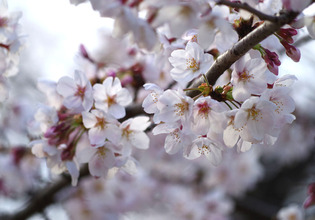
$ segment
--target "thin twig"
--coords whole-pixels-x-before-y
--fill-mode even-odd
[[[252,7],[246,3],[241,3],[233,2],[226,0],[217,0],[216,3],[216,4],[220,5],[224,5],[229,6],[231,7],[245,10],[255,15],[262,20],[267,20],[273,22],[277,22],[278,18],[277,16],[273,16],[263,13],[260,11]]]
[[[55,195],[63,189],[70,186],[71,184],[71,179],[70,175],[62,175],[59,180],[37,192],[29,201],[26,205],[25,207],[11,215],[0,215],[0,219],[3,220],[24,220],[33,215],[36,213],[40,213],[47,207],[55,202]],[[89,167],[85,166],[81,169],[80,174],[80,179],[88,175],[89,173],[88,168]]]

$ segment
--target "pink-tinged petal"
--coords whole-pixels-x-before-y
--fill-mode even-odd
[[[60,79],[57,84],[57,92],[64,97],[67,97],[71,95],[74,95],[77,89],[77,86],[72,78],[66,76],[61,78]]]
[[[291,124],[296,118],[293,114],[286,114],[288,115],[284,115],[284,119],[285,123]]]
[[[113,83],[113,77],[108,77],[102,82],[104,83],[102,83],[105,88],[111,88]]]
[[[79,167],[74,163],[76,162],[71,161],[67,161],[66,164],[66,166],[71,176],[72,182],[71,181],[72,186],[76,186],[78,182],[79,172]]]
[[[103,102],[95,101],[95,107],[97,110],[101,110],[107,113],[108,113],[108,103],[107,102]]]
[[[194,121],[193,128],[192,128],[195,133],[201,135],[205,135],[209,130],[210,126],[210,122],[208,118],[204,118],[204,116],[202,115],[198,115],[194,117]]]
[[[107,109],[109,110],[107,110],[109,114],[111,114],[114,118],[119,119],[123,118],[126,114],[125,108],[123,106],[115,104],[113,104]]]
[[[90,174],[95,177],[106,177],[108,169],[114,166],[115,162],[115,157],[112,151],[103,147],[99,147],[101,148],[97,148],[97,152],[95,154],[91,159],[88,165],[89,167]]]
[[[215,166],[219,165],[222,160],[222,150],[219,148],[213,145],[209,145],[210,151],[205,153],[206,158],[211,162],[211,164],[215,165]]]
[[[166,137],[165,142],[165,146],[164,144],[165,151],[169,154],[173,154],[177,153],[180,149],[181,148],[180,141],[179,137],[175,135],[178,135],[178,132],[175,131],[173,132]]]
[[[93,114],[89,112],[82,112],[81,115],[82,113],[82,117],[83,123],[86,128],[90,128],[94,127],[97,122],[97,120],[94,114]]]
[[[97,127],[95,127],[91,128],[88,132],[89,140],[90,140],[90,144],[93,146],[100,146],[104,144],[105,142],[106,137],[106,133],[105,130],[103,130]]]
[[[87,93],[82,103],[82,105],[85,111],[88,111],[92,108],[94,100],[93,99],[92,94],[88,95]]]
[[[101,84],[95,84],[93,87],[93,96],[96,101],[102,101],[107,99],[107,96],[105,87]]]
[[[83,71],[76,70],[74,76],[74,80],[76,84],[77,85],[83,87],[85,87],[88,82],[89,82],[85,74],[86,73],[81,72]]]
[[[251,120],[249,120],[247,124],[248,130],[254,139],[258,141],[262,141],[264,137],[265,131],[264,127],[259,123],[255,122],[254,122]]]
[[[238,151],[243,152],[245,152],[251,149],[252,144],[253,143],[242,140],[240,140],[238,144]]]
[[[136,132],[132,135],[131,139],[132,145],[137,148],[140,149],[148,149],[149,147],[150,140],[148,136],[143,132]]]
[[[132,97],[130,93],[126,88],[123,88],[117,92],[116,102],[120,105],[125,106],[129,105],[132,101]]]
[[[198,31],[197,39],[198,43],[203,47],[201,48],[208,49],[210,45],[211,45],[215,38],[215,33],[216,27],[212,25],[212,22],[205,22],[205,23],[201,25]]]
[[[157,125],[153,128],[152,133],[154,134],[152,135],[157,135],[166,133],[170,133],[176,128],[171,128],[167,125],[169,124],[162,123]]]
[[[130,124],[130,129],[132,130],[139,131],[143,131],[149,127],[151,123],[149,120],[150,120],[150,118],[146,116],[137,116],[139,117],[135,117]]]
[[[235,62],[235,71],[238,72],[243,72],[245,68],[245,59],[243,56],[242,58]]]
[[[158,95],[157,93],[151,92],[144,100],[142,104],[142,106],[145,112],[151,114],[158,112],[157,104],[158,100],[158,98],[157,100]]]
[[[86,133],[84,133],[84,134],[79,141],[77,145],[76,150],[75,156],[77,159],[79,163],[85,163],[89,162],[92,157],[96,152],[96,148],[92,147],[90,144],[88,137]]]
[[[107,124],[106,128],[105,129],[103,134],[104,136],[104,138],[106,138],[112,142],[112,143],[117,144],[118,144],[121,139],[122,133],[122,132],[119,128],[118,126],[111,124]]]
[[[224,130],[223,134],[223,138],[225,145],[231,148],[234,147],[239,139],[240,135],[240,132],[233,127],[233,125],[230,125]]]
[[[114,77],[116,78],[114,79],[112,85],[111,92],[114,94],[118,93],[122,88],[121,83],[118,77]]]
[[[297,79],[298,78],[294,75],[286,74],[288,75],[285,75],[276,80],[275,85],[277,87],[290,87],[294,84]]]
[[[245,84],[241,84],[241,83],[239,84],[233,88],[232,95],[234,99],[241,102],[244,101],[250,97],[251,95],[250,91],[243,85]]]
[[[240,128],[242,127],[247,123],[248,119],[248,113],[245,111],[241,109],[236,113],[234,121],[234,127],[236,128]]]
[[[201,156],[201,152],[196,144],[191,145],[193,146],[187,147],[186,152],[184,152],[184,157],[190,160],[193,160],[200,157]]]
[[[80,107],[82,103],[82,99],[78,96],[69,96],[64,99],[64,103],[63,103],[65,107],[67,107],[69,109],[75,109]]]

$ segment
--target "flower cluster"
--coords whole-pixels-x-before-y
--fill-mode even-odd
[[[222,87],[222,93],[218,94],[219,88],[205,94],[203,89],[199,88],[203,95],[193,99],[184,94],[182,89],[173,90],[169,89],[165,91],[154,84],[147,84],[143,86],[151,93],[146,98],[143,103],[144,110],[148,113],[154,114],[153,119],[157,126],[153,129],[153,134],[168,133],[165,143],[165,148],[166,152],[173,154],[181,150],[186,158],[191,159],[204,155],[209,159],[211,163],[217,165],[221,160],[222,151],[227,147],[233,147],[237,145],[239,151],[243,152],[249,150],[253,144],[263,143],[271,145],[275,142],[283,126],[288,123],[290,124],[296,118],[291,114],[295,108],[294,100],[288,94],[291,86],[296,78],[289,75],[276,79],[272,73],[268,71],[266,64],[263,59],[251,57],[249,53],[235,63],[231,76],[230,87],[226,85]],[[189,66],[180,70],[178,67],[184,67],[185,58],[180,58],[175,64],[174,58],[185,51],[174,51],[171,55],[170,60],[176,71],[177,74],[182,76],[195,74]],[[199,44],[188,42],[186,50],[191,51],[190,47],[194,45],[197,49]],[[199,63],[208,61],[207,57],[199,56]],[[173,74],[171,70],[171,75],[175,80],[179,80],[177,76]],[[211,85],[204,85],[209,87],[211,91]],[[228,97],[226,93],[232,92]],[[272,78],[273,83],[269,84]]]
[[[107,77],[102,84],[96,82],[93,86],[82,71],[76,71],[73,78],[67,76],[62,78],[55,84],[40,84],[48,91],[52,91],[54,97],[56,97],[49,106],[45,105],[38,109],[34,119],[40,124],[41,131],[44,133],[42,140],[36,140],[31,143],[32,147],[32,151],[36,156],[47,158],[47,166],[55,173],[59,173],[68,170],[72,177],[72,184],[76,185],[79,174],[80,164],[88,163],[90,174],[96,177],[106,177],[107,172],[110,168],[123,166],[131,156],[132,148],[147,149],[149,145],[149,139],[144,131],[150,124],[148,116],[140,116],[126,120],[122,122],[117,121],[125,116],[125,107],[131,103],[132,99],[130,92],[126,88],[122,88],[119,78]]]
[[[15,75],[18,73],[19,55],[22,45],[20,33],[19,19],[21,18],[22,14],[21,12],[9,12],[6,0],[1,0],[0,3],[0,103],[7,99],[9,94],[8,91],[8,87],[7,78]]]

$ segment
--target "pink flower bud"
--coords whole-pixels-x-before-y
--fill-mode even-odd
[[[315,193],[315,182],[310,184],[309,183],[307,190],[307,192],[310,196],[310,194]]]
[[[295,46],[291,45],[287,42],[283,40],[280,41],[281,43],[284,47],[286,51],[287,56],[291,58],[293,61],[298,62],[299,62],[301,55],[299,49],[298,50]]]
[[[281,63],[277,54],[277,53],[269,51],[268,49],[264,49],[265,53],[265,55],[263,57],[267,65],[267,67],[270,71],[276,75],[278,75],[278,67],[279,65],[280,67]]]
[[[80,44],[79,49],[81,54],[84,58],[89,59],[89,56],[84,45],[82,44]]]
[[[280,36],[290,44],[292,44],[294,41],[292,37],[293,36],[297,35],[297,31],[295,29],[291,28],[287,28],[287,29],[282,28],[277,32],[279,36]]]
[[[314,205],[315,203],[315,194],[312,194],[308,196],[304,202],[303,205],[304,208],[309,208],[309,207]]]
[[[115,71],[111,70],[107,72],[107,76],[110,77],[116,77],[117,73]]]

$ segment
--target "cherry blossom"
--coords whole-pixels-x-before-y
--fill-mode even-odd
[[[128,154],[130,154],[131,147],[135,147],[141,149],[147,149],[149,146],[149,138],[145,132],[144,132],[148,127],[150,125],[149,118],[145,116],[140,116],[124,121],[120,126],[120,128],[122,132],[122,136],[120,142],[121,147],[122,145],[122,149],[123,155]]]
[[[248,59],[244,57],[235,63],[235,69],[233,70],[232,77],[231,81],[233,85],[233,98],[239,101],[244,101],[249,98],[253,94],[260,94],[267,88],[266,73],[265,75],[266,70],[266,66],[264,62],[259,58],[255,59]]]
[[[192,145],[190,151],[187,152],[187,156],[185,156],[189,159],[195,159],[203,155],[209,160],[211,164],[216,165],[217,165],[221,162],[222,158],[222,147],[216,143],[205,137],[199,137],[192,142]]]
[[[213,62],[213,58],[209,54],[205,54],[203,50],[197,43],[193,42],[188,42],[185,49],[175,50],[171,53],[171,57],[168,59],[174,68],[171,70],[171,74],[172,78],[184,86],[188,82],[202,74],[205,74],[208,69]]]
[[[82,118],[84,126],[89,129],[88,133],[90,142],[92,146],[101,146],[105,144],[106,138],[114,143],[118,142],[121,136],[121,131],[119,130],[118,123],[114,118],[103,111],[95,109],[90,112],[82,112]]]
[[[148,83],[144,85],[145,90],[149,90],[150,92],[150,94],[143,100],[142,107],[143,107],[145,112],[150,113],[158,113],[159,111],[157,104],[158,102],[159,97],[163,92],[163,91],[160,87],[156,85],[151,83]]]
[[[61,78],[58,82],[57,87],[57,92],[64,97],[64,99],[63,104],[69,109],[75,109],[86,110],[86,111],[90,110],[93,104],[92,93],[92,87],[84,72],[79,71],[75,71],[74,79],[71,78],[66,76]]]
[[[194,102],[193,111],[193,129],[197,134],[204,135],[208,133],[209,132],[213,132],[218,133],[222,132],[222,127],[220,130],[220,124],[223,128],[224,119],[224,117],[223,112],[226,110],[222,103],[219,102],[210,98],[211,97],[202,97],[200,98]]]
[[[129,92],[126,88],[122,88],[120,81],[118,78],[108,77],[103,82],[103,84],[95,84],[93,87],[93,95],[95,102],[95,107],[100,110],[102,110],[111,115],[117,119],[122,118],[125,116],[126,112],[124,107],[130,104],[132,100],[132,98]]]
[[[243,132],[240,134],[243,139],[252,142],[259,142],[263,140],[265,134],[270,134],[270,133],[274,126],[275,121],[276,114],[275,116],[276,105],[269,101],[264,100],[258,97],[251,97],[244,102],[238,112],[235,114],[234,125],[237,129],[243,128]]]
[[[182,91],[180,90],[177,91],[173,90],[166,90],[159,98],[158,107],[159,111],[160,112],[156,113],[156,118],[157,122],[178,123],[176,122],[181,121],[183,123],[188,122],[192,113],[193,101],[190,97],[184,95]]]

